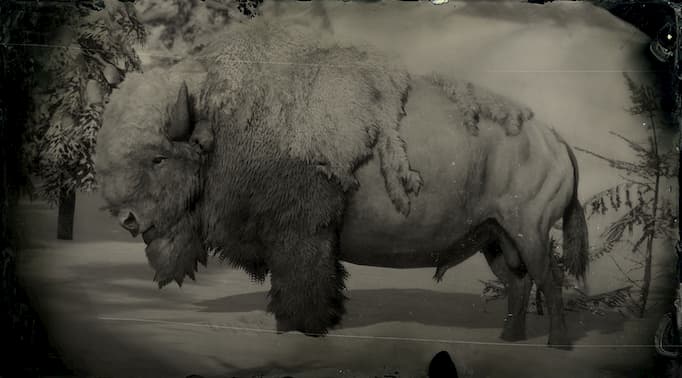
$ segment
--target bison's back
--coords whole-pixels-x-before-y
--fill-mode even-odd
[[[237,28],[224,40],[209,48],[209,73],[201,96],[206,118],[217,120],[218,127],[242,128],[241,132],[248,133],[253,126],[259,127],[277,140],[278,147],[292,158],[309,161],[326,163],[334,167],[353,168],[357,161],[363,160],[376,135],[387,129],[395,128],[401,116],[404,96],[408,90],[409,75],[405,69],[394,63],[394,59],[369,46],[346,46],[326,39],[318,40],[318,36],[305,28],[266,22],[254,21]]]
[[[482,119],[479,125],[479,136],[474,136],[461,124],[462,116],[450,100],[427,79],[415,77],[405,109],[407,114],[401,123],[401,135],[407,144],[407,151],[412,167],[422,174],[424,185],[418,197],[413,199],[410,216],[406,218],[397,212],[386,195],[377,161],[374,159],[356,171],[361,187],[351,199],[346,215],[342,237],[342,253],[344,260],[369,265],[432,266],[431,252],[446,250],[473,227],[489,217],[516,216],[522,221],[523,208],[533,204],[534,198],[549,180],[565,186],[572,183],[572,169],[564,146],[549,128],[534,120],[525,123],[519,136],[507,136],[503,127],[496,123]],[[569,182],[560,182],[564,177],[568,177]]]

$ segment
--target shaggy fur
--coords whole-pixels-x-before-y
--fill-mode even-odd
[[[250,22],[234,30],[213,56],[203,58],[211,68],[207,74],[188,75],[185,68],[128,78],[113,96],[97,146],[97,164],[104,196],[115,213],[120,209],[134,209],[142,231],[149,230],[146,253],[160,287],[172,281],[181,284],[185,275],[194,278],[197,262],[205,263],[209,249],[246,272],[254,279],[261,282],[271,275],[269,311],[276,316],[279,331],[299,330],[308,334],[322,334],[338,323],[345,311],[343,291],[346,273],[339,261],[339,234],[348,197],[358,183],[353,174],[364,161],[377,156],[389,196],[398,211],[407,216],[410,210],[410,195],[416,195],[423,184],[418,173],[410,168],[406,146],[400,137],[399,126],[410,89],[410,77],[403,69],[389,65],[387,58],[358,48],[326,44],[295,28],[285,30],[275,25]],[[441,86],[458,105],[470,127],[482,116],[517,127],[531,116],[512,104],[491,99],[485,92],[475,90],[461,91],[441,79]],[[174,104],[182,81],[188,83],[191,135],[188,140],[172,141],[168,138],[169,104]]]
[[[197,262],[206,264],[206,248],[199,240],[200,220],[195,211],[195,206],[202,191],[201,167],[205,165],[205,158],[198,147],[185,143],[172,142],[167,138],[166,128],[170,119],[169,105],[174,103],[181,82],[187,83],[191,92],[198,92],[199,85],[205,79],[205,73],[201,73],[202,67],[193,62],[185,62],[171,71],[154,70],[141,74],[131,74],[119,88],[113,92],[103,118],[103,125],[98,135],[95,160],[100,190],[112,214],[117,215],[120,209],[133,209],[140,224],[140,231],[145,231],[149,226],[154,225],[153,234],[159,238],[147,246],[146,253],[150,264],[156,271],[155,279],[160,287],[174,281],[181,285],[185,276],[193,277]],[[191,108],[196,108],[196,98],[190,97]]]
[[[195,149],[186,144],[172,143],[162,143],[158,145],[145,144],[115,164],[103,165],[99,170],[102,192],[114,216],[121,208],[134,209],[138,219],[153,221],[154,233],[159,237],[147,246],[146,253],[150,264],[156,271],[155,279],[161,287],[173,281],[181,285],[186,274],[193,279],[197,261],[206,264],[206,249],[199,238],[200,223],[195,211],[195,205],[202,190],[201,175],[202,158]],[[158,163],[154,160],[160,156],[165,156],[164,160]],[[144,222],[141,226],[142,232],[149,227]]]
[[[325,333],[326,329],[339,321],[343,313],[343,292],[345,273],[338,259],[338,231],[345,206],[345,197],[336,184],[328,180],[311,164],[288,156],[286,152],[280,150],[277,135],[264,128],[254,125],[248,134],[238,127],[216,129],[216,145],[207,166],[204,195],[202,205],[204,239],[209,247],[217,247],[222,257],[249,272],[252,277],[261,280],[271,272],[271,285],[269,311],[275,313],[280,331],[296,329],[308,333]],[[239,112],[236,120],[240,120],[248,114]]]
[[[211,48],[220,51],[211,63],[207,81],[201,95],[205,107],[203,111],[214,124],[233,125],[247,130],[254,127],[266,129],[277,135],[278,148],[290,158],[300,160],[316,166],[326,177],[337,182],[345,193],[358,187],[354,172],[358,166],[372,156],[376,146],[385,176],[386,189],[397,210],[408,216],[410,204],[408,193],[418,193],[422,183],[419,174],[411,169],[398,129],[409,87],[409,76],[403,69],[387,65],[390,59],[353,47],[345,47],[319,41],[317,36],[293,27],[283,28],[277,25],[260,22],[252,22],[232,31],[221,49]],[[243,112],[248,115],[244,123],[230,122],[234,112]]]
[[[533,113],[530,108],[517,104],[502,96],[493,93],[479,86],[474,86],[471,82],[447,79],[442,76],[433,74],[430,80],[439,87],[449,97],[464,116],[462,122],[464,127],[473,135],[478,135],[478,120],[482,117],[489,119],[504,127],[507,136],[513,136],[518,135],[524,122],[533,118]]]
[[[126,78],[112,94],[109,102],[105,108],[102,127],[98,133],[95,157],[95,165],[99,173],[113,165],[122,164],[125,157],[140,150],[140,144],[159,145],[168,145],[165,129],[169,120],[168,106],[174,102],[181,84],[185,82],[188,86],[190,94],[197,93],[206,76],[204,66],[195,61],[190,60],[177,65],[172,70],[154,69],[144,73],[129,73]],[[197,107],[196,100],[192,95],[193,107]]]
[[[191,213],[169,228],[162,238],[156,239],[149,244],[145,251],[150,265],[156,272],[154,279],[160,288],[174,280],[180,287],[186,275],[194,281],[198,262],[206,266],[207,258],[207,251],[199,237],[199,223],[196,214]]]

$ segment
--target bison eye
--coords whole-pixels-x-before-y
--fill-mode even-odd
[[[167,159],[166,157],[162,156],[156,156],[152,161],[155,165],[158,164],[162,163],[163,161]]]

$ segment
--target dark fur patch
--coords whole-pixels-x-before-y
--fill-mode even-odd
[[[268,310],[274,314],[282,331],[297,330],[307,333],[322,334],[339,322],[344,312],[344,281],[346,274],[338,259],[338,232],[346,202],[346,195],[339,187],[319,174],[313,164],[291,158],[279,149],[276,138],[254,122],[248,133],[238,129],[223,128],[217,131],[218,144],[208,162],[204,195],[201,206],[203,229],[207,242],[218,249],[221,258],[248,272],[252,279],[263,282],[269,272],[272,285]],[[217,119],[228,116],[217,111],[213,116]],[[237,117],[248,117],[244,114]]]

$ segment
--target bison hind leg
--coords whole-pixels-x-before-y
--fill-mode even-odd
[[[529,276],[543,295],[546,309],[550,318],[550,329],[548,343],[550,347],[568,350],[572,348],[565,321],[562,295],[561,272],[553,261],[549,244],[548,234],[543,233],[534,238],[522,237],[514,238],[515,245],[517,245],[522,262],[526,269]],[[532,235],[533,230],[521,228],[519,235]]]
[[[479,251],[483,253],[492,271],[505,286],[508,298],[508,309],[501,338],[507,341],[516,341],[526,339],[525,325],[526,321],[526,316],[532,283],[530,277],[526,272],[520,260],[519,252],[505,230],[496,220],[488,219],[472,229],[468,234],[464,236],[452,245],[449,253],[442,253],[439,257],[436,273],[434,277],[437,281],[441,280],[444,274],[449,268],[457,265]]]
[[[505,258],[505,253],[509,254],[510,251],[504,251],[503,249],[515,248],[502,240],[501,242],[492,244],[484,250],[484,254],[491,269],[497,278],[505,285],[507,293],[508,308],[504,323],[503,330],[500,337],[503,340],[512,342],[526,339],[526,315],[532,286],[532,282],[529,275],[524,270],[512,268]],[[517,251],[511,251],[513,254]]]

